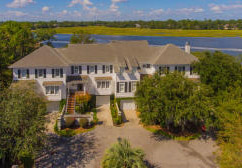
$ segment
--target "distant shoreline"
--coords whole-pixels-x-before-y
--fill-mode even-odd
[[[89,26],[85,27],[65,27],[53,28],[56,30],[57,34],[72,34],[77,31],[79,30],[83,30],[89,33],[89,34],[102,35],[126,36],[148,36],[167,37],[217,37],[215,38],[224,37],[238,37],[242,38],[242,30],[191,30],[171,29],[157,29],[137,28],[116,28],[112,27],[96,26]]]

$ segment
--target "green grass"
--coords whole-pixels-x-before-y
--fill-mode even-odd
[[[87,27],[63,27],[57,28],[55,29],[58,34],[72,34],[77,31],[79,30],[83,30],[91,34],[102,35],[114,35],[133,36],[164,36],[185,37],[242,37],[242,30],[193,30],[165,29],[157,29],[137,28],[116,28],[100,26],[89,26]]]
[[[199,138],[201,135],[198,133],[193,135],[187,136],[177,136],[169,134],[168,133],[163,131],[159,129],[159,130],[154,128],[148,127],[144,127],[145,129],[157,135],[161,135],[174,140],[181,141],[187,141]]]

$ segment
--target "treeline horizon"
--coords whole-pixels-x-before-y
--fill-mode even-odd
[[[32,25],[32,29],[47,28],[65,27],[94,26],[104,26],[108,27],[127,28],[133,28],[137,27],[140,28],[161,29],[174,29],[195,30],[242,30],[242,19],[234,20],[191,20],[187,19],[181,20],[176,20],[168,19],[170,20],[162,21],[153,21],[155,20],[147,21],[140,20],[134,21],[59,21],[44,21],[30,22],[32,21],[26,22],[31,24]],[[5,22],[0,22],[0,26],[3,23]]]

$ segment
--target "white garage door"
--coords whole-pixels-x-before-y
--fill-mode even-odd
[[[110,105],[110,96],[96,96],[96,106],[109,105]]]
[[[120,103],[122,111],[123,110],[136,110],[136,106],[134,100],[121,100]]]

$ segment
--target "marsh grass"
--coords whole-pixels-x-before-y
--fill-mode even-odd
[[[117,28],[101,26],[88,26],[86,27],[63,27],[57,28],[55,29],[58,34],[72,34],[77,31],[83,30],[85,32],[92,34],[99,35],[103,35],[132,36],[163,36],[184,37],[242,37],[242,30],[191,30],[171,29],[158,29],[138,28]]]

